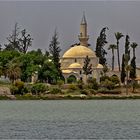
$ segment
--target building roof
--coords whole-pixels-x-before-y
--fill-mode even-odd
[[[82,68],[80,64],[78,63],[72,63],[68,68],[72,69],[75,68]]]
[[[97,68],[101,68],[102,70],[103,66],[102,64],[98,64],[97,67]]]
[[[70,70],[62,70],[62,73],[66,73],[67,74],[73,72]]]
[[[84,46],[78,45],[74,45],[76,46],[72,47],[64,53],[63,58],[80,58],[78,57],[85,58],[87,55],[90,59],[90,57],[96,57],[95,52],[90,49],[90,48]]]

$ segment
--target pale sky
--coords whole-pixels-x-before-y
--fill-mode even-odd
[[[68,49],[72,43],[79,43],[78,37],[81,19],[82,17],[83,11],[85,11],[88,25],[88,33],[90,37],[89,42],[91,44],[91,48],[95,51],[96,40],[102,28],[106,26],[110,29],[107,31],[107,35],[108,45],[105,47],[107,48],[109,44],[116,43],[114,35],[115,32],[122,32],[124,35],[129,34],[131,42],[137,42],[140,46],[140,1],[112,1],[68,1],[16,1],[0,1],[0,42],[2,45],[6,43],[6,38],[12,31],[15,23],[18,22],[19,26],[21,29],[25,28],[30,33],[34,40],[33,41],[32,49],[36,49],[39,48],[43,50],[48,49],[49,44],[52,36],[56,27],[59,34],[59,40],[61,44],[62,53]],[[121,39],[120,42],[121,53],[123,52],[125,39]],[[140,48],[137,48],[136,54],[138,59],[136,60],[140,61]],[[110,58],[111,56],[110,54],[106,57]]]

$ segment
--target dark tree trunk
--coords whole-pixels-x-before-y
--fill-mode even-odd
[[[114,49],[112,49],[112,72],[114,69]]]

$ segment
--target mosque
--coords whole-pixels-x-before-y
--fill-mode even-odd
[[[73,46],[64,53],[60,60],[61,64],[61,67],[62,73],[65,79],[66,84],[69,77],[75,77],[76,80],[81,80],[85,81],[86,76],[83,74],[83,70],[84,62],[87,55],[90,60],[90,64],[92,65],[92,70],[93,68],[92,74],[88,75],[91,77],[96,78],[96,79],[99,83],[99,81],[101,74],[102,69],[103,71],[103,67],[100,63],[99,65],[99,59],[96,55],[94,51],[88,47],[88,43],[89,35],[87,33],[87,23],[86,18],[84,13],[83,15],[80,26],[80,34],[78,36],[80,43],[79,45],[75,45]]]

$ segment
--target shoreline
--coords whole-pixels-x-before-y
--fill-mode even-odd
[[[13,99],[13,97],[4,95],[0,96],[0,100],[130,100],[134,99],[132,100],[140,99],[140,95],[136,94],[124,95],[114,95],[110,94],[112,95],[90,95],[92,96],[86,95],[48,95],[44,96],[38,95],[32,95],[28,96],[24,95],[15,95]]]

